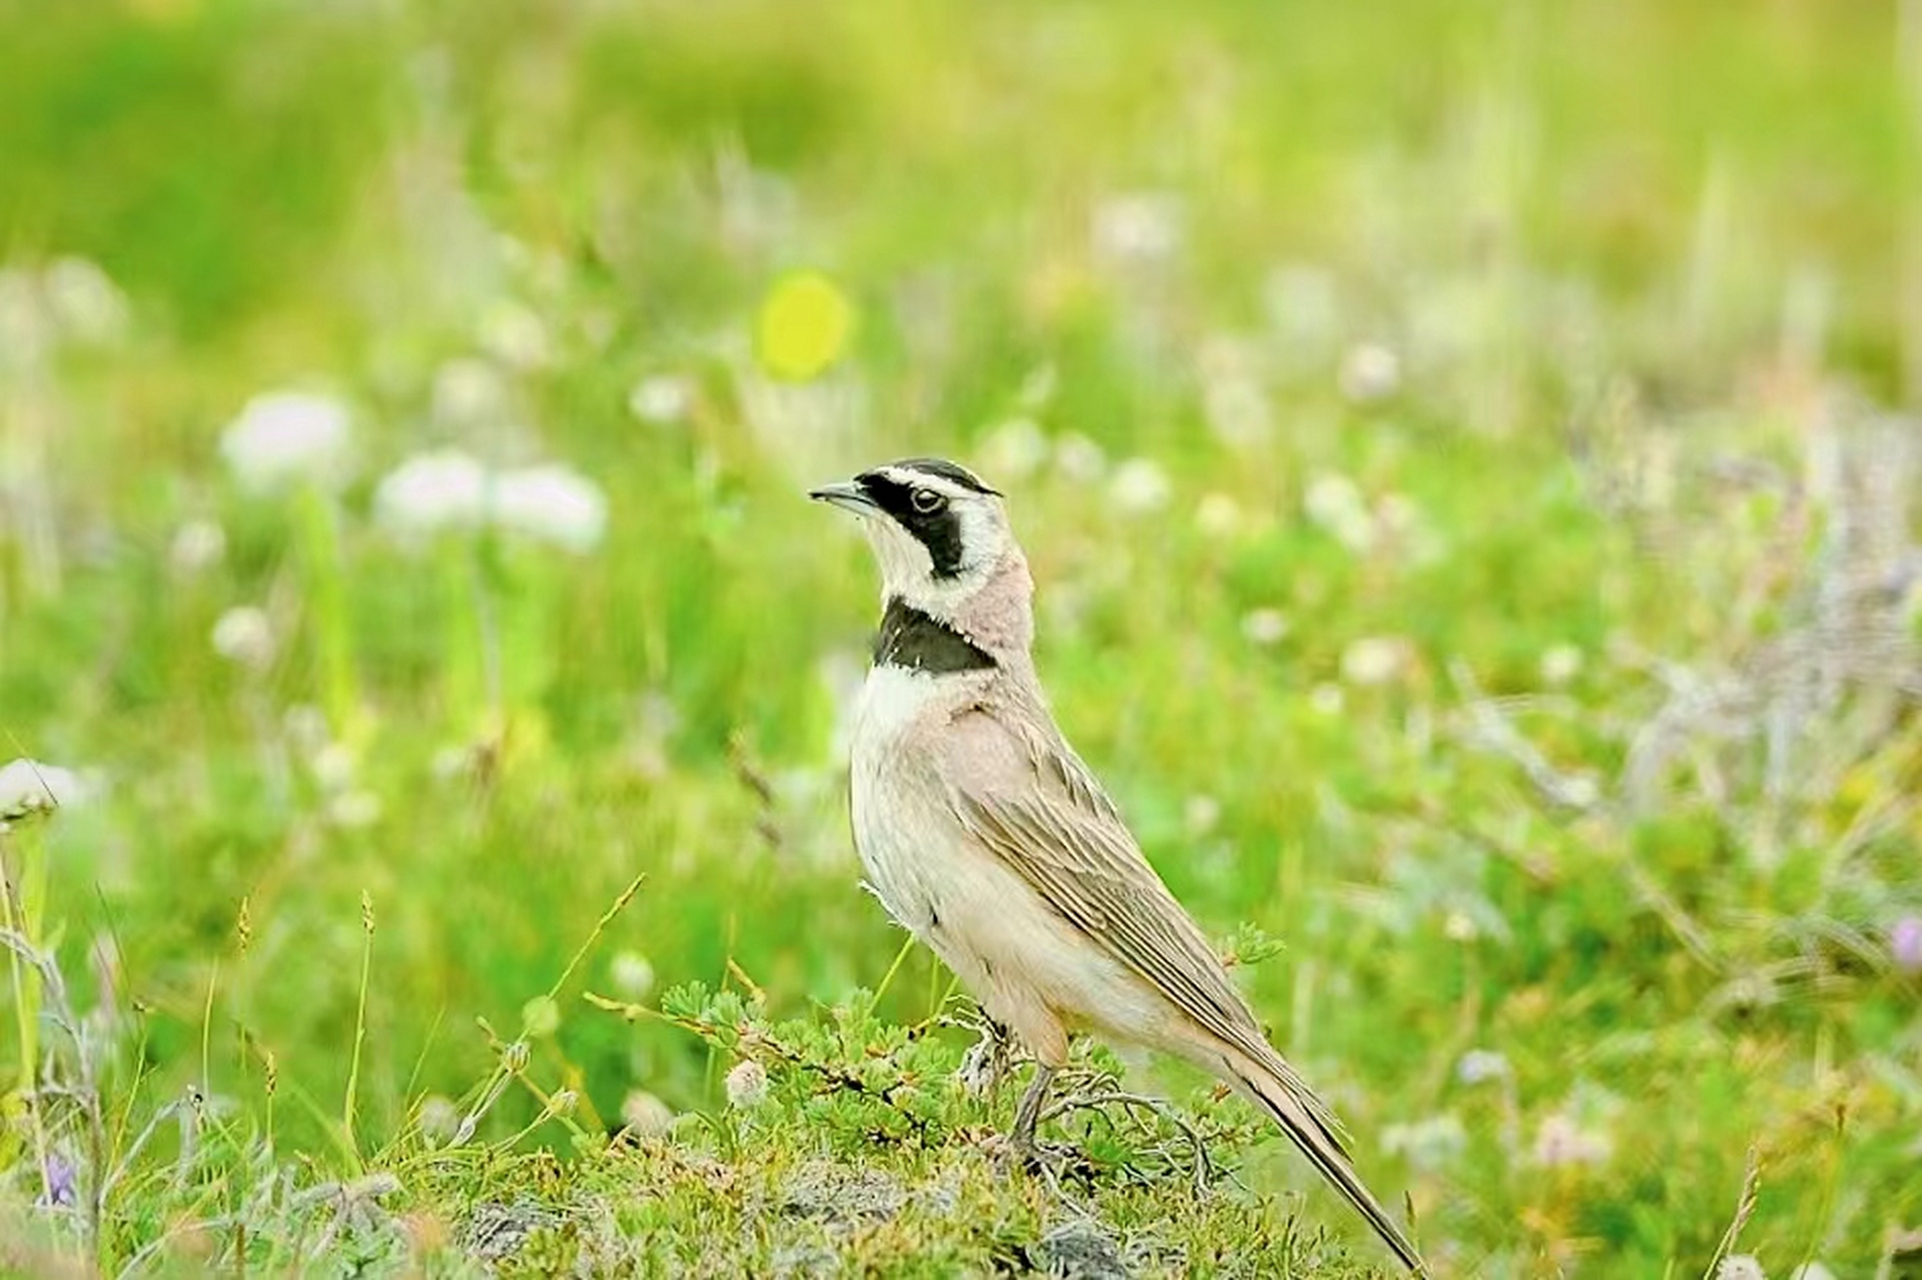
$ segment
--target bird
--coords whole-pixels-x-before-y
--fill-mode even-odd
[[[1333,1113],[1272,1045],[1207,938],[1147,861],[1115,803],[1059,730],[1033,661],[1033,581],[1001,494],[968,469],[944,458],[899,460],[811,490],[809,497],[857,515],[881,570],[883,611],[870,667],[853,712],[849,764],[851,825],[866,884],[888,912],[958,976],[994,1026],[1013,1030],[1037,1064],[1008,1136],[1015,1151],[1036,1159],[1035,1131],[1054,1076],[1067,1062],[1072,1033],[1186,1058],[1231,1086],[1271,1117],[1311,1164],[1348,1200],[1412,1274],[1427,1275],[1415,1244],[1356,1174]]]

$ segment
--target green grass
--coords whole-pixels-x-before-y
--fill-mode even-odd
[[[18,961],[1,987],[0,1265],[23,1271],[610,1269],[927,1274],[1055,1270],[1349,1276],[1382,1264],[1354,1220],[1242,1106],[1169,1069],[1130,1070],[1128,1088],[1172,1097],[1224,1170],[1199,1199],[1179,1125],[1115,1106],[1058,1120],[1083,1162],[1059,1193],[995,1164],[1013,1092],[974,1100],[946,1081],[967,1042],[949,978],[857,889],[835,715],[876,610],[867,553],[804,489],[902,454],[951,453],[1006,489],[1040,585],[1038,658],[1062,724],[1120,801],[1151,859],[1224,949],[1245,923],[1285,944],[1245,982],[1277,1042],[1337,1106],[1373,1187],[1414,1206],[1423,1247],[1448,1275],[1704,1275],[1724,1242],[1784,1277],[1805,1261],[1870,1275],[1922,1219],[1922,984],[1890,940],[1922,908],[1915,426],[1917,356],[1915,166],[1913,32],[1877,5],[1020,5],[332,4],[136,0],[0,9],[0,752],[79,769],[88,797],[1,835]],[[453,444],[499,468],[563,461],[604,490],[606,535],[584,555],[496,529],[408,543],[381,523],[377,485],[404,458]],[[354,413],[343,483],[253,494],[222,460],[221,434],[252,396],[291,386],[337,395]],[[269,643],[247,663],[215,652],[215,625],[243,605],[262,609]],[[721,1081],[746,1056],[771,1074],[765,1102],[730,1107]],[[658,421],[629,410],[636,385],[668,376],[685,395]],[[40,1208],[49,1172],[75,1171],[74,1203]],[[832,284],[790,308],[800,269]]]

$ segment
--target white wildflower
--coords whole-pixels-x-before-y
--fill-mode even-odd
[[[1539,1126],[1534,1146],[1534,1161],[1546,1168],[1605,1163],[1612,1152],[1612,1144],[1604,1133],[1584,1128],[1568,1115],[1557,1112],[1546,1117]]]
[[[495,480],[491,514],[501,527],[581,554],[597,546],[604,535],[608,511],[606,497],[596,484],[566,466],[549,464],[503,473]]]
[[[364,790],[344,791],[330,800],[326,808],[326,816],[335,827],[351,830],[365,829],[377,823],[384,808],[378,795]]]
[[[1309,698],[1311,708],[1320,715],[1331,717],[1341,714],[1345,705],[1345,696],[1341,687],[1331,682],[1324,682],[1317,685],[1310,691]]]
[[[1141,515],[1157,510],[1166,504],[1172,492],[1172,486],[1165,472],[1157,462],[1145,457],[1136,457],[1123,462],[1116,470],[1109,486],[1109,497],[1114,506],[1125,515]]]
[[[1050,442],[1040,426],[1031,417],[1017,416],[997,425],[981,443],[977,454],[987,474],[1002,482],[1018,482],[1032,476],[1047,462],[1050,452]]]
[[[417,1116],[418,1127],[424,1135],[438,1143],[445,1143],[453,1136],[459,1126],[461,1115],[458,1107],[450,1098],[440,1094],[432,1094],[424,1098],[419,1105]]]
[[[641,421],[659,424],[679,423],[688,417],[694,405],[695,391],[692,380],[682,375],[670,374],[657,374],[644,379],[635,385],[628,398],[628,407],[633,416]]]
[[[655,985],[655,970],[646,957],[635,950],[627,949],[614,954],[609,965],[610,985],[621,999],[632,1002],[644,999]]]
[[[1241,620],[1241,630],[1244,637],[1251,643],[1265,647],[1277,644],[1289,634],[1291,625],[1287,617],[1279,609],[1264,607],[1249,611]]]
[[[1260,383],[1250,377],[1234,376],[1209,380],[1203,386],[1203,413],[1213,434],[1226,445],[1242,448],[1257,445],[1269,439],[1273,432],[1273,416],[1268,397]]]
[[[481,462],[458,449],[444,449],[409,457],[380,481],[373,498],[376,521],[387,530],[406,536],[429,536],[443,531],[476,529],[480,524],[487,506],[489,479]]]
[[[1310,482],[1304,496],[1304,509],[1309,520],[1335,537],[1352,551],[1365,553],[1373,544],[1376,537],[1375,522],[1354,482],[1340,474],[1325,474]]]
[[[226,429],[220,451],[244,488],[258,492],[271,492],[303,480],[329,487],[344,477],[349,459],[351,428],[347,406],[330,396],[284,391],[255,396]]]
[[[1733,1254],[1722,1259],[1716,1269],[1715,1280],[1767,1280],[1766,1272],[1759,1259],[1752,1255],[1744,1254]]]
[[[202,519],[186,522],[176,532],[169,547],[169,561],[175,572],[183,576],[198,574],[220,563],[226,552],[226,538],[223,527],[215,521]]]
[[[324,791],[341,792],[351,785],[355,777],[358,765],[353,750],[344,744],[330,741],[321,746],[313,755],[310,764],[316,782]]]
[[[1459,1117],[1450,1111],[1409,1123],[1391,1124],[1381,1130],[1380,1142],[1385,1152],[1401,1155],[1418,1168],[1434,1169],[1445,1165],[1461,1154],[1467,1147],[1467,1132]]]
[[[0,768],[0,818],[16,816],[35,810],[65,807],[82,803],[88,790],[74,770],[19,757]]]
[[[1540,672],[1542,680],[1550,686],[1564,686],[1580,673],[1584,660],[1582,650],[1571,644],[1558,644],[1545,651],[1540,658]]]
[[[1341,676],[1350,684],[1360,686],[1377,686],[1389,683],[1403,675],[1412,664],[1413,648],[1407,640],[1399,637],[1372,636],[1356,639],[1344,649],[1341,660]]]
[[[1084,435],[1076,433],[1063,437],[1056,445],[1054,452],[1055,465],[1065,477],[1078,483],[1089,484],[1099,481],[1106,473],[1108,464],[1106,454],[1099,444]]]
[[[1100,203],[1093,212],[1091,236],[1095,250],[1100,256],[1119,261],[1150,262],[1165,259],[1178,250],[1182,239],[1181,211],[1178,199],[1171,194],[1151,192],[1117,194]]]
[[[1509,1078],[1513,1072],[1506,1056],[1498,1051],[1482,1049],[1472,1049],[1463,1054],[1457,1063],[1456,1072],[1458,1080],[1467,1085],[1474,1085],[1488,1081]]]
[[[547,327],[536,313],[516,303],[502,302],[488,308],[482,317],[479,338],[482,348],[510,368],[525,370],[541,367],[549,362],[551,354]]]
[[[1219,492],[1211,492],[1203,497],[1197,506],[1195,514],[1195,524],[1198,531],[1206,536],[1219,539],[1230,537],[1238,531],[1241,525],[1242,517],[1240,506],[1231,495]]]
[[[1223,808],[1215,797],[1205,794],[1196,794],[1188,798],[1184,807],[1184,824],[1190,837],[1206,836],[1218,826]]]
[[[675,1119],[674,1112],[664,1101],[650,1092],[635,1090],[627,1094],[622,1103],[620,1111],[624,1125],[637,1134],[650,1135],[662,1133],[671,1127]]]
[[[272,624],[264,610],[256,606],[244,605],[228,609],[217,620],[211,635],[212,646],[220,656],[239,665],[262,671],[272,665],[277,651],[277,645]]]
[[[750,1109],[758,1106],[766,1100],[768,1093],[768,1077],[765,1068],[751,1059],[744,1059],[728,1072],[724,1082],[726,1095],[730,1105],[740,1109]]]
[[[325,712],[310,703],[299,703],[288,708],[283,717],[283,728],[289,742],[300,756],[312,758],[328,745],[330,738],[330,726]]]
[[[1375,403],[1391,397],[1399,390],[1401,382],[1401,361],[1392,349],[1378,343],[1366,342],[1351,347],[1343,356],[1338,377],[1341,393],[1350,401],[1359,404]]]
[[[463,357],[445,361],[435,372],[431,396],[433,418],[444,425],[460,427],[497,424],[508,416],[510,392],[507,380],[495,364],[479,357]]]
[[[43,277],[44,296],[54,320],[67,334],[83,343],[103,345],[117,341],[126,331],[129,315],[128,302],[123,292],[97,264],[80,257],[61,257],[49,266]]]

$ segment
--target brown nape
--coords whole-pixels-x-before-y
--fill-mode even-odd
[[[1015,660],[1026,661],[1033,637],[1031,599],[1034,587],[1024,555],[1011,541],[1002,557],[980,587],[957,606],[952,622],[955,628],[1006,665]]]

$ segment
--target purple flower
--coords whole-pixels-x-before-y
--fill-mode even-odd
[[[47,1155],[43,1168],[45,1191],[40,1203],[43,1207],[70,1208],[78,1203],[78,1170],[75,1164],[56,1151]]]
[[[1900,971],[1910,974],[1922,974],[1922,916],[1910,914],[1899,918],[1889,930],[1889,944],[1894,963]]]

